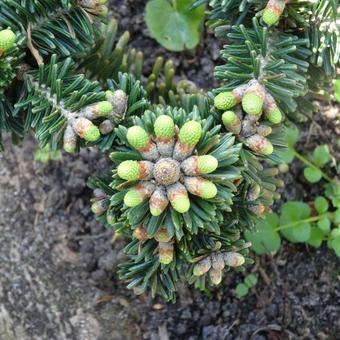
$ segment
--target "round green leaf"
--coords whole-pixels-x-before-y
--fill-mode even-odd
[[[334,82],[334,95],[336,100],[340,103],[340,79],[336,79]]]
[[[256,276],[252,274],[250,274],[245,277],[244,282],[248,288],[250,288],[254,287],[257,283],[258,280]]]
[[[310,217],[310,209],[308,205],[304,203],[295,201],[291,201],[284,204],[281,211],[280,226],[289,225],[292,226],[282,229],[281,232],[285,238],[292,242],[306,242],[310,237],[311,231],[311,227],[310,223],[303,221]]]
[[[331,200],[334,207],[339,208],[340,208],[340,182],[336,180],[334,180],[331,182],[326,184],[325,187],[325,193],[327,197]]]
[[[336,228],[331,231],[331,238],[335,239],[339,237],[340,237],[340,227]]]
[[[322,174],[320,170],[318,168],[310,167],[306,167],[304,170],[304,175],[307,180],[312,183],[314,183],[318,182],[322,178]]]
[[[313,152],[313,158],[316,165],[321,166],[325,165],[326,164],[330,161],[331,157],[330,158],[330,153],[328,145],[321,145],[317,147],[316,147]]]
[[[252,249],[258,254],[263,254],[276,251],[280,248],[281,244],[281,239],[279,233],[275,229],[278,225],[278,216],[273,213],[271,214],[265,214],[263,219],[258,222],[256,226],[256,231],[246,231],[245,236],[248,241],[252,243]]]
[[[321,219],[317,222],[317,225],[320,231],[322,231],[323,234],[327,234],[329,233],[331,228],[331,224],[330,220],[326,217],[325,217]]]
[[[335,225],[340,225],[340,208],[338,208],[334,213],[333,221]]]
[[[247,295],[249,291],[249,288],[243,283],[241,283],[236,286],[235,293],[238,298],[241,298]]]
[[[307,241],[308,244],[316,248],[318,248],[321,246],[323,239],[324,236],[321,230],[315,227],[312,227],[311,230],[309,239]]]
[[[324,197],[320,196],[317,196],[314,203],[315,208],[319,214],[321,214],[325,213],[328,209],[329,207],[328,202]]]
[[[182,51],[185,49],[192,49],[199,43],[200,33],[200,29],[204,16],[205,7],[201,6],[192,10],[190,8],[194,1],[192,0],[171,1],[165,0],[150,0],[146,6],[146,24],[153,38],[154,38],[163,46],[169,50],[174,51]]]
[[[340,236],[331,241],[330,242],[331,247],[335,252],[338,257],[340,257]]]

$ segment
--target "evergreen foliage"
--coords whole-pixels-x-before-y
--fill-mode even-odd
[[[221,282],[224,272],[232,269],[241,270],[253,261],[248,257],[250,244],[243,239],[244,231],[252,229],[260,217],[279,196],[275,190],[284,184],[276,178],[277,170],[271,165],[279,162],[285,143],[282,137],[284,120],[304,120],[314,109],[309,100],[335,72],[339,59],[339,37],[338,0],[302,1],[198,0],[195,5],[209,4],[212,9],[209,24],[216,29],[217,36],[228,41],[221,52],[223,64],[216,67],[215,74],[221,86],[206,94],[187,79],[176,82],[173,62],[157,58],[149,75],[145,70],[142,52],[129,47],[129,33],[119,34],[116,20],[106,21],[106,8],[103,0],[35,0],[0,0],[0,131],[11,131],[15,142],[31,130],[42,148],[53,152],[62,148],[67,152],[74,153],[81,147],[94,146],[109,153],[114,166],[105,174],[91,177],[88,184],[94,191],[91,210],[101,222],[129,239],[125,252],[129,259],[120,265],[119,276],[139,294],[150,288],[152,293],[161,295],[167,300],[175,300],[177,282],[187,282],[202,290]]]

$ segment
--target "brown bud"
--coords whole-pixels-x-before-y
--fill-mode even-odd
[[[199,262],[194,266],[193,273],[196,276],[201,276],[208,272],[212,265],[212,262],[210,256],[207,257]]]
[[[154,236],[154,239],[158,242],[168,242],[170,241],[172,237],[169,234],[166,227],[161,227],[156,233]]]
[[[212,268],[216,270],[222,271],[223,270],[225,266],[223,254],[221,253],[217,254],[213,254],[211,255],[212,263]]]
[[[160,242],[158,247],[159,253],[159,259],[160,263],[164,264],[168,264],[172,262],[173,261],[174,253],[174,248],[173,244],[165,242]]]
[[[108,120],[104,120],[99,126],[99,129],[101,133],[101,134],[105,135],[108,134],[113,131],[114,127],[114,125],[111,121],[107,119]]]
[[[77,143],[77,136],[73,129],[71,125],[68,125],[65,130],[64,133],[63,140],[63,144],[64,150],[68,153],[73,153],[76,151]]]
[[[166,192],[161,187],[157,187],[150,198],[149,203],[149,205],[150,211],[153,216],[157,216],[161,215],[166,208],[169,202],[168,197],[167,199]]]
[[[232,267],[238,267],[243,265],[245,261],[245,258],[240,254],[236,252],[226,252],[222,254],[224,259],[225,265]]]
[[[145,226],[140,226],[136,228],[133,232],[133,237],[134,237],[139,240],[142,241],[144,241],[148,239],[147,232],[145,228],[143,227]]]
[[[220,270],[212,268],[209,272],[209,275],[211,282],[213,285],[217,285],[221,283],[222,279],[222,270]]]

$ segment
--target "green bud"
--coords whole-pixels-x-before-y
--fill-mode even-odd
[[[160,115],[156,120],[154,124],[154,129],[156,137],[162,139],[167,139],[171,138],[175,136],[175,125],[171,117],[166,115]]]
[[[225,111],[222,116],[222,120],[223,124],[227,126],[233,124],[237,119],[237,115],[232,111]]]
[[[266,113],[267,119],[274,124],[279,124],[282,120],[282,115],[281,111],[277,108],[275,109],[270,111]]]
[[[111,112],[112,114],[113,109],[112,104],[108,101],[101,101],[96,104],[98,112],[99,112],[101,116],[107,117]]]
[[[207,174],[211,173],[217,169],[218,165],[218,160],[214,157],[210,155],[205,155],[201,156],[198,156],[197,164],[199,172],[202,174]]]
[[[149,136],[145,130],[139,126],[133,126],[128,129],[127,134],[127,139],[130,145],[136,149],[140,149],[144,147],[148,144],[150,140]]]
[[[134,181],[139,179],[140,175],[139,167],[139,163],[137,161],[129,160],[125,161],[120,164],[119,165],[117,169],[118,176],[123,179],[129,181]]]
[[[201,191],[200,197],[201,197],[204,199],[210,199],[216,196],[217,192],[217,188],[215,184],[213,182],[209,181],[205,181],[202,186]]]
[[[131,189],[125,194],[124,198],[124,202],[126,206],[130,207],[134,207],[142,203],[143,201],[143,199],[140,194],[136,189]]]
[[[262,17],[264,22],[269,26],[271,26],[277,23],[280,17],[280,16],[277,15],[274,10],[270,9],[265,9],[263,13],[263,17]]]
[[[195,121],[189,121],[184,124],[181,128],[179,132],[179,139],[182,144],[190,146],[194,146],[197,144],[201,137],[202,133],[202,128],[200,123]]]
[[[261,114],[263,105],[264,103],[263,99],[255,93],[251,92],[245,94],[242,100],[242,106],[245,112],[246,112],[251,115],[257,115]]]
[[[86,141],[93,142],[97,141],[100,137],[100,132],[98,128],[94,125],[92,125],[86,130],[84,134],[84,138]]]
[[[214,101],[214,105],[217,109],[222,110],[228,110],[233,107],[237,104],[237,100],[233,93],[231,92],[222,92],[215,97]]]
[[[9,29],[4,30],[0,31],[0,55],[4,52],[6,52],[14,46],[16,40],[16,36],[14,32]]]
[[[187,212],[190,208],[190,201],[188,197],[180,197],[171,202],[171,204],[174,209],[175,210],[180,213],[184,213]]]

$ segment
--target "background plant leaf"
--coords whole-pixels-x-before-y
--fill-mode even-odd
[[[319,214],[321,214],[325,213],[328,209],[329,207],[328,202],[324,197],[320,196],[319,196],[315,198],[314,204],[315,208]]]
[[[258,254],[264,254],[270,252],[276,251],[280,248],[281,244],[281,240],[280,235],[275,229],[278,225],[279,219],[277,215],[273,213],[272,214],[268,214],[264,215],[264,218],[259,221],[255,227],[256,231],[246,231],[245,236],[248,241],[252,243],[252,249]]]
[[[285,238],[292,242],[306,242],[310,237],[311,231],[311,227],[310,223],[302,221],[310,217],[310,208],[307,204],[300,202],[293,201],[285,203],[282,207],[280,219],[280,225],[284,225],[293,223],[297,224],[286,229],[282,229],[281,232]]]
[[[309,240],[308,238],[307,243],[315,248],[319,248],[321,246],[323,239],[324,235],[322,231],[319,229],[315,227],[312,227],[311,230]]]
[[[329,149],[328,145],[319,145],[314,149],[313,154],[314,163],[319,166],[321,167],[329,162],[331,158]]]
[[[163,46],[169,50],[174,51],[182,51],[185,49],[192,49],[198,45],[200,37],[200,29],[204,16],[205,7],[201,6],[192,10],[190,8],[194,1],[192,0],[188,0],[172,1],[172,3],[166,0],[150,0],[146,7],[146,24],[153,38],[154,38]]]
[[[322,173],[321,172],[318,168],[310,167],[306,167],[304,170],[304,175],[307,181],[308,181],[311,183],[316,183],[320,181],[322,177]]]

